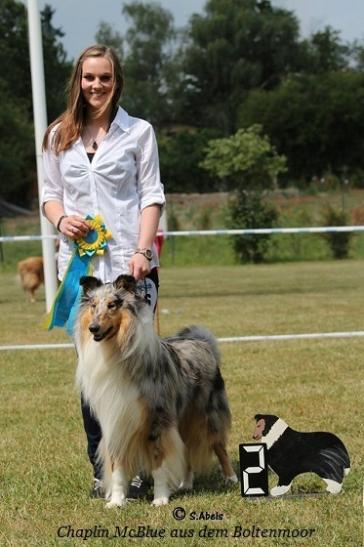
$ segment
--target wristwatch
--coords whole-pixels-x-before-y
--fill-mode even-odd
[[[134,251],[134,254],[141,254],[149,261],[151,261],[153,256],[152,253],[153,252],[149,249],[139,249],[139,248]]]

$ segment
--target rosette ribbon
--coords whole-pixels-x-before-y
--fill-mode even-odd
[[[107,241],[112,237],[110,232],[106,228],[100,215],[87,215],[85,219],[90,228],[87,235],[74,241],[75,248],[62,282],[59,287],[51,310],[47,318],[46,325],[49,331],[55,327],[65,327],[68,334],[72,335],[75,320],[81,296],[82,290],[79,282],[81,277],[90,274],[92,270],[92,260],[95,255],[103,255],[107,247]]]

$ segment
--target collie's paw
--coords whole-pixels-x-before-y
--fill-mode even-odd
[[[111,498],[111,500],[107,503],[106,503],[105,507],[109,509],[112,508],[118,507],[122,507],[126,505],[127,504],[127,500],[124,498]]]
[[[335,481],[328,479],[324,479],[324,483],[325,481],[327,485],[326,491],[332,494],[337,494],[341,491],[342,487],[342,483],[339,483]]]
[[[156,506],[156,507],[160,506],[167,505],[169,501],[169,498],[167,497],[161,497],[159,498],[155,498],[151,504],[152,506]]]
[[[234,474],[234,475],[226,477],[225,478],[225,483],[227,486],[231,486],[237,484],[239,482],[236,474]]]
[[[280,496],[285,494],[286,493],[290,490],[291,485],[281,485],[283,486],[279,486],[273,487],[270,491],[270,495],[274,497]]]

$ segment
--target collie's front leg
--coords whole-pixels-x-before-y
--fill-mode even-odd
[[[110,491],[110,500],[106,505],[107,508],[117,507],[121,507],[127,503],[126,499],[128,486],[128,479],[124,471],[121,467],[117,467],[112,471]]]
[[[157,440],[151,443],[151,451],[154,462],[154,468],[152,468],[152,474],[154,481],[154,499],[151,505],[159,506],[168,504],[170,494],[176,490],[186,476],[186,470],[185,447],[177,429],[173,427],[171,429],[162,432]]]
[[[153,506],[159,506],[168,504],[169,498],[171,491],[168,485],[168,479],[167,474],[165,469],[162,466],[157,469],[152,471],[154,482],[154,499],[152,503]]]

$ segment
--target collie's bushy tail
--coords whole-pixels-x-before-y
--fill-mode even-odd
[[[220,355],[218,347],[216,338],[211,332],[204,328],[196,325],[192,325],[177,332],[173,339],[182,339],[197,340],[205,342],[209,345],[215,357],[217,365],[220,363]]]

